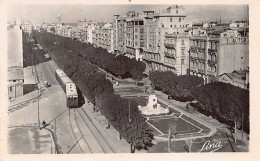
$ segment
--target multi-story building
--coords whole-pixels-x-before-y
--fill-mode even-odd
[[[105,48],[103,49],[107,49],[108,52],[113,52],[113,32],[114,32],[112,24],[107,23],[106,25],[105,23],[105,25],[101,27],[100,34],[101,32],[100,39],[100,47]]]
[[[71,38],[76,39],[74,40],[79,40],[81,38],[81,34],[80,29],[76,27],[72,27],[71,34]]]
[[[144,20],[138,15],[140,14],[133,11],[129,11],[127,14],[126,25],[126,41],[125,39],[126,52],[127,56],[131,58],[136,58],[137,60],[141,59],[142,55],[142,51],[144,46]]]
[[[22,21],[22,26],[21,26],[23,31],[29,34],[31,34],[33,29],[33,25],[30,21],[26,20],[23,20],[25,21]]]
[[[188,52],[189,48],[189,36],[185,35],[186,34],[181,35],[177,35],[172,33],[173,32],[166,32],[165,35],[164,47],[165,47],[163,56],[163,63],[162,68],[164,68],[163,71],[172,71],[176,74],[179,75],[183,75],[187,74],[187,72],[189,61],[189,56]]]
[[[126,51],[126,47],[125,43],[126,39],[126,16],[119,17],[121,16],[117,15],[114,15],[114,26],[113,24],[114,28],[114,50],[117,54],[118,53],[124,54]]]
[[[100,39],[101,32],[101,28],[100,25],[96,25],[94,29],[93,31],[92,29],[92,43],[94,47],[100,47],[100,41],[101,37]]]
[[[87,29],[87,42],[91,44],[94,42],[91,40],[93,40],[92,33],[95,28],[95,24],[93,23],[89,25]]]
[[[235,30],[230,30],[224,31],[215,31],[209,32],[205,35],[193,36],[190,39],[190,51],[189,49],[190,56],[189,73],[193,75],[197,75],[203,77],[206,83],[218,80],[219,76],[225,73],[232,73],[233,71],[246,70],[249,68],[249,54],[248,37],[244,36],[248,34],[240,33]]]
[[[23,63],[23,54],[22,35],[22,30],[20,26],[14,26],[14,27],[7,30],[8,42],[7,41],[8,47],[8,51],[7,49],[8,55],[8,65],[7,63],[8,69],[8,96],[9,100],[11,100],[15,98],[23,95],[23,84],[24,80]]]
[[[186,19],[186,13],[183,7],[177,5],[169,7],[161,12],[156,14],[154,11],[144,11],[145,27],[145,39],[146,37],[144,48],[144,59],[146,63],[149,70],[172,71],[177,74],[186,74],[188,63],[188,49],[189,43],[188,38],[185,34],[185,30],[190,26]]]

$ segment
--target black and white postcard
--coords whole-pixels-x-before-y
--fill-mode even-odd
[[[31,1],[0,1],[1,12],[1,70],[1,160],[31,159],[50,160],[84,160],[88,159],[95,160],[135,160],[143,159],[162,160],[191,160],[196,159],[255,160],[259,159],[259,140],[260,134],[257,116],[259,112],[257,105],[259,84],[259,33],[258,29],[259,1],[200,1],[193,3],[189,1],[120,1],[95,2],[89,1],[57,1],[53,2]],[[29,155],[31,154],[47,154],[45,155]]]

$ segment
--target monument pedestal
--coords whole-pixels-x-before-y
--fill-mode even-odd
[[[168,108],[164,108],[160,106],[162,105],[158,104],[157,100],[157,96],[153,93],[154,94],[150,94],[148,100],[148,104],[145,106],[138,106],[139,108],[140,111],[141,109],[141,113],[145,115],[154,115],[165,114],[169,113],[169,109]]]

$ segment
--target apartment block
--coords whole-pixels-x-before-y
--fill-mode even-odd
[[[121,16],[119,15],[114,15],[114,49],[115,53],[117,53],[124,54],[126,51],[126,37],[127,33],[126,28],[126,18],[127,20],[126,16],[119,17]]]
[[[175,5],[167,8],[166,10],[162,10],[160,13],[156,13],[153,11],[143,11],[145,22],[144,20],[145,26],[145,39],[146,37],[144,48],[144,60],[146,63],[149,71],[157,70],[164,71],[171,71],[179,75],[187,73],[187,67],[189,62],[188,58],[189,38],[185,35],[185,31],[190,24],[186,21],[186,12],[182,6]]]
[[[199,76],[204,78],[206,84],[207,83],[217,81],[219,76],[225,73],[231,73],[234,71],[246,70],[249,71],[249,49],[248,38],[245,33],[235,30],[217,31],[213,30],[213,31],[207,33],[207,35],[193,36],[190,39],[190,48],[189,52],[190,54],[190,59],[189,70],[190,74]]]

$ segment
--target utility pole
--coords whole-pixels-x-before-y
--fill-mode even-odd
[[[170,145],[172,144],[170,144],[172,136],[174,139],[177,132],[176,129],[177,131],[177,124],[175,123],[172,125],[171,125],[168,131],[168,151],[170,154],[171,150]]]
[[[235,135],[234,138],[236,144],[236,139],[237,127],[236,118],[235,120],[235,132],[234,130]]]
[[[242,134],[242,146],[244,144],[243,139],[243,126],[244,118],[244,114],[242,112],[242,132],[241,130]]]
[[[81,137],[81,139],[80,137],[77,141],[71,148],[67,153],[68,155],[70,152],[77,144],[84,136],[83,134]]]
[[[130,97],[129,100],[129,123],[131,123],[131,122],[130,109]]]

